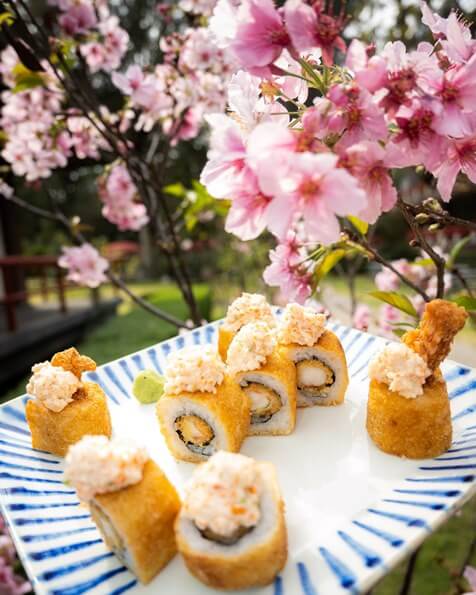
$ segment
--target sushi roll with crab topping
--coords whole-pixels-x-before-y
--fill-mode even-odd
[[[450,408],[446,384],[439,367],[448,354],[454,337],[465,324],[467,313],[464,309],[451,302],[437,299],[427,303],[418,328],[407,332],[400,343],[392,343],[384,347],[372,360],[369,365],[370,382],[366,424],[369,435],[379,449],[389,454],[414,459],[433,458],[442,454],[450,447],[452,439],[452,429]]]
[[[208,461],[197,468],[187,488],[182,508],[175,524],[177,547],[191,573],[198,579],[210,587],[221,589],[244,589],[266,585],[272,582],[285,565],[287,557],[287,534],[284,515],[284,505],[279,488],[274,467],[269,463],[259,462],[239,454],[219,452]]]
[[[283,435],[290,434],[295,427],[296,415],[296,372],[294,364],[278,349],[274,332],[264,321],[246,324],[237,334],[229,346],[227,362],[229,372],[234,375],[236,381],[250,400],[251,412],[249,431],[249,435]]]
[[[267,302],[264,296],[258,294],[242,293],[242,295],[233,301],[228,308],[227,314],[222,324],[219,328],[218,341],[218,351],[223,360],[226,361],[228,349],[235,335],[245,324],[258,321],[266,322],[272,328],[275,324],[275,319],[271,307]]]
[[[161,430],[170,451],[176,458],[191,462],[201,462],[219,450],[238,452],[248,432],[250,413],[248,398],[242,392],[240,388],[226,372],[225,365],[213,348],[195,346],[180,350],[169,357],[165,374],[164,393],[157,405],[157,414]]]
[[[108,440],[105,436],[87,436],[70,448],[66,458],[65,481],[76,489],[80,501],[88,506],[93,520],[97,526],[106,544],[143,584],[149,583],[168,563],[176,554],[174,523],[180,508],[180,500],[174,487],[154,461],[150,459],[145,449],[123,439]]]
[[[111,422],[106,396],[99,384],[82,380],[82,373],[96,369],[96,364],[91,358],[79,354],[74,347],[54,355],[51,361],[35,364],[32,369],[33,373],[26,388],[28,394],[33,397],[26,404],[26,417],[31,433],[33,448],[49,452],[59,456],[65,456],[69,447],[88,434],[111,436]]]
[[[337,336],[329,330],[325,328],[326,316],[317,312],[313,309],[301,306],[295,303],[290,303],[286,307],[278,327],[278,341],[289,360],[293,362],[296,368],[297,386],[297,407],[338,405],[343,402],[349,381],[345,353]]]

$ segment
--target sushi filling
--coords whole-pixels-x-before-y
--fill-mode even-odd
[[[304,396],[311,398],[326,398],[330,389],[335,381],[335,375],[333,370],[323,362],[317,358],[313,358],[300,361],[296,363],[297,377],[297,386]]]
[[[230,546],[236,544],[242,537],[250,532],[254,529],[254,526],[248,527],[240,525],[235,531],[228,535],[222,535],[215,532],[211,529],[207,527],[203,529],[200,529],[195,525],[201,534],[204,538],[222,545],[228,545]]]
[[[174,427],[179,437],[184,443],[190,451],[201,455],[210,456],[214,450],[211,443],[215,437],[214,431],[206,421],[195,415],[183,415],[175,419]]]
[[[242,388],[249,398],[251,403],[251,424],[267,423],[282,407],[282,401],[280,395],[268,386],[257,382],[249,382],[245,380],[241,382]]]

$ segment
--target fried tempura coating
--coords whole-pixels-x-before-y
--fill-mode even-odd
[[[455,336],[464,326],[468,315],[465,309],[452,302],[439,299],[435,299],[426,304],[424,312],[418,328],[407,332],[402,338],[403,342],[425,360],[430,370],[435,371],[450,352],[452,342]]]
[[[90,371],[94,371],[96,368],[96,362],[87,356],[80,355],[78,351],[73,347],[61,352],[56,353],[51,360],[51,365],[61,367],[66,370],[71,372],[80,379],[83,372]]]

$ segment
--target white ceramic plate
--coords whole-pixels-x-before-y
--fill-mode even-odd
[[[383,454],[370,442],[365,429],[365,414],[368,383],[367,364],[372,355],[385,344],[385,340],[336,324],[329,324],[344,344],[351,376],[345,404],[334,408],[314,408],[299,410],[296,431],[288,437],[256,437],[246,439],[242,452],[259,460],[268,460],[276,465],[286,504],[289,539],[289,559],[283,572],[270,587],[252,591],[256,595],[324,595],[365,592],[460,507],[476,490],[476,371],[450,362],[442,366],[449,388],[454,427],[454,440],[450,451],[437,459],[420,461],[403,460]],[[178,555],[148,587],[141,586],[104,545],[86,509],[80,507],[75,494],[62,483],[62,461],[56,457],[31,449],[29,432],[24,415],[25,396],[0,407],[0,490],[1,508],[12,531],[19,553],[38,595],[117,595],[128,592],[132,595],[163,594],[205,595],[214,592],[190,576]],[[142,406],[131,395],[132,378],[143,368],[163,369],[168,353],[186,345],[210,343],[216,341],[217,327],[214,323],[100,367],[88,377],[101,384],[109,398],[115,433],[133,436],[145,441],[151,454],[180,491],[194,468],[192,464],[176,461],[169,453],[161,436],[155,416],[154,405]]]

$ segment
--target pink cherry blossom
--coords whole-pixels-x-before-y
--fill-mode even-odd
[[[369,327],[371,318],[370,314],[370,310],[368,306],[364,304],[359,304],[356,308],[353,316],[352,325],[359,330],[363,331],[367,331]]]
[[[264,230],[268,222],[268,214],[269,208],[272,198],[263,194],[259,188],[257,181],[254,178],[250,177],[249,183],[234,194],[232,201],[231,207],[227,216],[225,227],[226,231],[235,235],[243,241],[254,239],[260,235]]]
[[[264,67],[273,63],[279,56],[284,48],[290,46],[290,39],[281,17],[272,0],[244,0],[238,11],[238,20],[235,37],[232,42],[230,48],[244,69],[251,69],[255,67]]]
[[[380,104],[391,116],[402,105],[409,103],[412,95],[420,89],[427,89],[441,74],[436,57],[432,52],[432,46],[420,45],[417,51],[407,52],[402,42],[387,42],[380,56],[385,60],[387,71],[387,80],[385,86],[379,93],[381,97]]]
[[[99,252],[91,244],[85,243],[77,247],[62,247],[62,254],[58,260],[59,266],[68,270],[67,279],[79,285],[83,285],[92,288],[98,287],[99,285],[107,280],[105,273],[109,266],[107,260],[100,256]]]
[[[436,168],[444,158],[447,142],[445,138],[437,133],[435,129],[438,120],[441,116],[441,106],[439,102],[415,98],[410,104],[401,106],[395,114],[395,121],[399,128],[399,132],[393,137],[393,142],[399,147],[397,152],[391,144],[387,152],[389,156],[388,161],[389,166],[402,167],[418,164],[422,164],[430,171]]]
[[[142,86],[144,79],[144,73],[140,66],[136,65],[130,65],[124,75],[118,72],[112,72],[112,81],[119,90],[126,95],[133,95]]]
[[[341,216],[358,213],[365,207],[367,200],[364,191],[358,187],[354,178],[343,169],[337,169],[337,156],[330,154],[297,153],[289,156],[289,168],[284,174],[278,173],[278,188],[274,199],[271,203],[268,212],[269,221],[268,228],[279,238],[283,238],[295,220],[302,220],[305,232],[309,239],[326,244],[339,240],[340,227],[336,214]],[[273,163],[268,163],[270,169],[275,167]]]
[[[380,144],[372,141],[365,141],[351,146],[343,154],[339,162],[359,181],[360,187],[367,193],[367,206],[359,213],[359,217],[370,223],[374,223],[382,212],[386,212],[393,208],[397,199],[397,192],[390,177],[386,163],[386,152]]]
[[[476,53],[466,65],[452,67],[439,77],[433,79],[429,82],[432,91],[441,102],[442,108],[439,118],[435,125],[435,129],[441,134],[456,137],[467,136],[473,132],[471,117],[476,111]]]
[[[209,160],[202,171],[200,180],[211,195],[217,198],[226,198],[233,194],[234,190],[240,186],[243,175],[246,175],[246,148],[241,131],[237,123],[225,115],[216,114],[208,116],[208,121],[212,128],[210,143]]]
[[[402,321],[402,313],[398,310],[392,306],[388,304],[384,304],[379,310],[379,319],[378,321],[380,333],[384,336],[391,338],[395,338],[393,331],[395,327],[394,324]]]
[[[422,22],[430,28],[435,38],[439,41],[448,57],[453,61],[457,63],[463,63],[469,60],[473,53],[475,46],[475,42],[472,38],[470,27],[466,24],[462,18],[459,18],[456,12],[452,11],[446,19],[431,11],[426,2],[421,2],[420,5],[422,13]]]
[[[476,568],[467,565],[464,571],[464,577],[468,582],[470,586],[471,590],[472,591],[464,594],[465,595],[475,595],[476,593]]]
[[[68,8],[67,12],[61,15],[58,21],[65,33],[72,36],[79,34],[83,34],[87,32],[95,26],[97,22],[96,14],[92,5],[86,4],[74,4]]]
[[[356,82],[372,93],[384,87],[387,82],[387,68],[385,60],[382,57],[372,54],[376,49],[372,46],[365,46],[359,39],[353,39],[347,51],[345,64],[354,74]]]
[[[149,220],[145,206],[138,199],[138,194],[137,189],[126,167],[119,163],[114,166],[108,173],[104,179],[100,179],[98,187],[100,199],[103,203],[102,215],[109,221],[114,224],[121,230],[131,230],[136,231],[142,228]]]
[[[312,274],[305,262],[305,254],[300,247],[300,243],[294,231],[289,231],[284,241],[278,245],[275,249],[270,252],[270,258],[271,264],[263,271],[263,279],[268,285],[279,287],[282,297],[287,301],[295,301],[299,303],[303,303],[308,299],[312,292]]]
[[[385,140],[388,134],[384,113],[377,105],[368,91],[355,85],[335,85],[328,91],[328,97],[334,105],[329,116],[329,129],[334,132],[344,134],[340,142],[340,146],[348,146],[364,140]]]
[[[457,176],[460,171],[464,172],[472,182],[476,183],[476,134],[466,138],[450,140],[447,146],[446,157],[439,166],[433,172],[438,179],[437,186],[439,192],[444,201],[450,201],[452,192]]]
[[[337,48],[343,52],[347,50],[341,35],[345,22],[343,15],[333,16],[325,12],[324,2],[313,2],[311,7],[302,0],[287,0],[285,7],[285,15],[286,25],[293,44],[297,50],[302,52],[316,48],[320,48],[324,64],[331,66],[334,62],[334,49]]]

